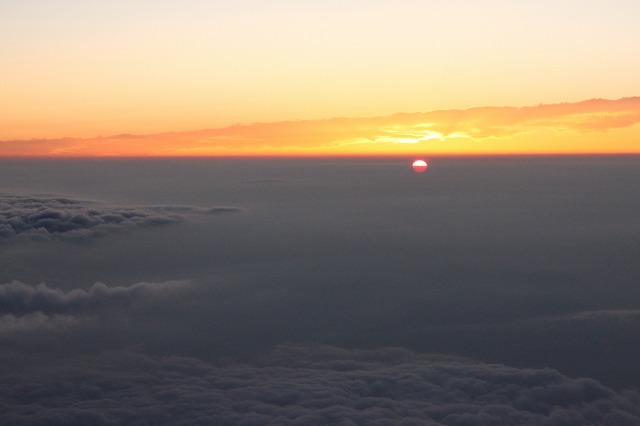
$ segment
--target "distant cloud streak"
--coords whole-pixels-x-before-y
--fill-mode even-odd
[[[41,312],[46,314],[75,313],[80,313],[115,304],[125,304],[153,294],[183,287],[186,283],[182,281],[173,281],[161,283],[149,283],[145,282],[137,283],[127,287],[111,287],[99,282],[94,284],[88,289],[74,289],[66,293],[60,289],[52,288],[43,283],[33,286],[16,281],[6,284],[0,284],[0,314],[23,315],[34,312]]]
[[[24,333],[36,330],[60,330],[66,327],[76,324],[76,320],[73,316],[67,315],[48,315],[41,312],[34,312],[24,315],[0,314],[0,335],[7,333]]]
[[[0,141],[0,156],[43,155],[75,156],[80,155],[249,155],[406,153],[427,148],[433,152],[479,152],[495,150],[506,152],[522,150],[624,151],[629,151],[634,146],[614,138],[603,138],[593,146],[575,141],[576,133],[601,132],[632,127],[640,122],[640,96],[616,100],[594,99],[581,102],[543,105],[527,107],[480,107],[463,110],[442,110],[419,113],[402,113],[384,117],[356,118],[340,118],[247,124],[207,130],[146,135],[121,135],[82,139],[33,140],[29,141]],[[553,142],[545,145],[541,139],[529,140],[526,135],[553,135]],[[517,143],[509,140],[518,137]],[[495,145],[496,140],[503,142]]]

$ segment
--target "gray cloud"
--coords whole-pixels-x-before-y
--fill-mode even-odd
[[[190,215],[199,215],[229,213],[241,211],[241,208],[224,206],[207,208],[180,205],[142,206],[107,206],[92,202],[59,197],[51,198],[4,194],[0,194],[0,240],[18,237],[26,237],[30,239],[42,239],[59,238],[80,239],[100,235],[112,231],[141,227],[148,227],[173,223],[185,220]]]
[[[88,290],[76,289],[66,292],[60,289],[50,287],[43,283],[34,286],[15,281],[5,284],[0,284],[0,334],[29,332],[43,330],[62,330],[78,324],[79,316],[92,314],[102,309],[125,306],[138,302],[147,302],[157,296],[174,294],[173,292],[183,288],[188,285],[188,281],[172,281],[160,283],[141,282],[128,286],[120,286],[110,287],[103,283],[95,283]]]
[[[586,311],[557,317],[548,319],[549,321],[568,322],[586,322],[617,325],[618,324],[622,325],[635,323],[636,324],[640,324],[640,310],[627,309],[619,310],[610,309],[608,310]]]
[[[50,360],[47,364],[28,369],[7,371],[0,381],[0,421],[4,424],[160,424],[259,424],[306,425],[329,424],[483,425],[514,424],[563,425],[636,425],[640,423],[640,395],[632,392],[618,393],[591,379],[569,378],[552,369],[520,369],[499,365],[489,365],[452,357],[419,355],[403,349],[352,350],[322,346],[281,345],[258,363],[215,365],[191,358],[176,357],[156,358],[129,350],[90,356]]]
[[[16,281],[6,284],[0,284],[0,314],[7,314],[22,315],[32,312],[41,312],[46,314],[61,313],[71,313],[82,312],[110,305],[127,303],[156,293],[183,287],[186,283],[185,281],[173,281],[161,283],[149,283],[145,282],[137,283],[127,287],[121,286],[111,287],[99,282],[92,285],[88,290],[80,289],[74,289],[66,293],[60,289],[50,288],[44,283],[33,286]]]
[[[0,335],[7,333],[13,333],[17,332],[22,333],[37,330],[46,330],[50,331],[63,329],[76,323],[76,319],[72,316],[68,315],[48,315],[41,312],[33,312],[28,314],[19,316],[12,314],[5,314],[0,316]]]
[[[636,338],[640,332],[640,310],[609,309],[605,310],[583,311],[567,314],[527,318],[503,322],[462,324],[409,330],[399,329],[399,333],[407,332],[400,344],[424,352],[437,350],[510,365],[538,367],[551,366],[570,376],[582,376],[591,377],[616,388],[630,388],[637,389],[640,370],[637,360],[640,352],[640,344]]]

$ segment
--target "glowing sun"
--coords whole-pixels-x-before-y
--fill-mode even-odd
[[[415,160],[412,164],[413,169],[416,173],[420,173],[425,172],[428,166],[427,162],[423,160]]]

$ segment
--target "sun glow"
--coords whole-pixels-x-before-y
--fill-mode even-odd
[[[170,156],[335,155],[418,155],[422,153],[454,155],[486,154],[577,153],[640,153],[640,97],[615,100],[593,100],[569,104],[555,104],[516,108],[488,107],[362,118],[338,118],[323,120],[306,120],[248,124],[186,132],[177,132],[143,135],[126,134],[91,138],[12,140],[0,141],[0,156]]]

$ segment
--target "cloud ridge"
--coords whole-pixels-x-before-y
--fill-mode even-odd
[[[0,284],[0,334],[23,333],[46,330],[53,331],[61,331],[71,326],[80,324],[84,319],[103,311],[115,308],[154,302],[185,288],[189,285],[189,281],[170,281],[157,283],[147,282],[141,282],[126,286],[108,286],[102,282],[97,282],[87,289],[76,288],[66,292],[58,288],[49,287],[46,283],[41,283],[34,286],[17,281],[13,281],[9,283]]]
[[[59,197],[52,198],[5,194],[0,194],[0,240],[6,240],[18,237],[40,240],[56,238],[69,239],[84,239],[119,230],[166,225],[186,220],[190,215],[201,215],[231,213],[242,211],[241,208],[229,206],[212,207],[208,208],[184,205],[134,206],[107,206],[92,202]]]

